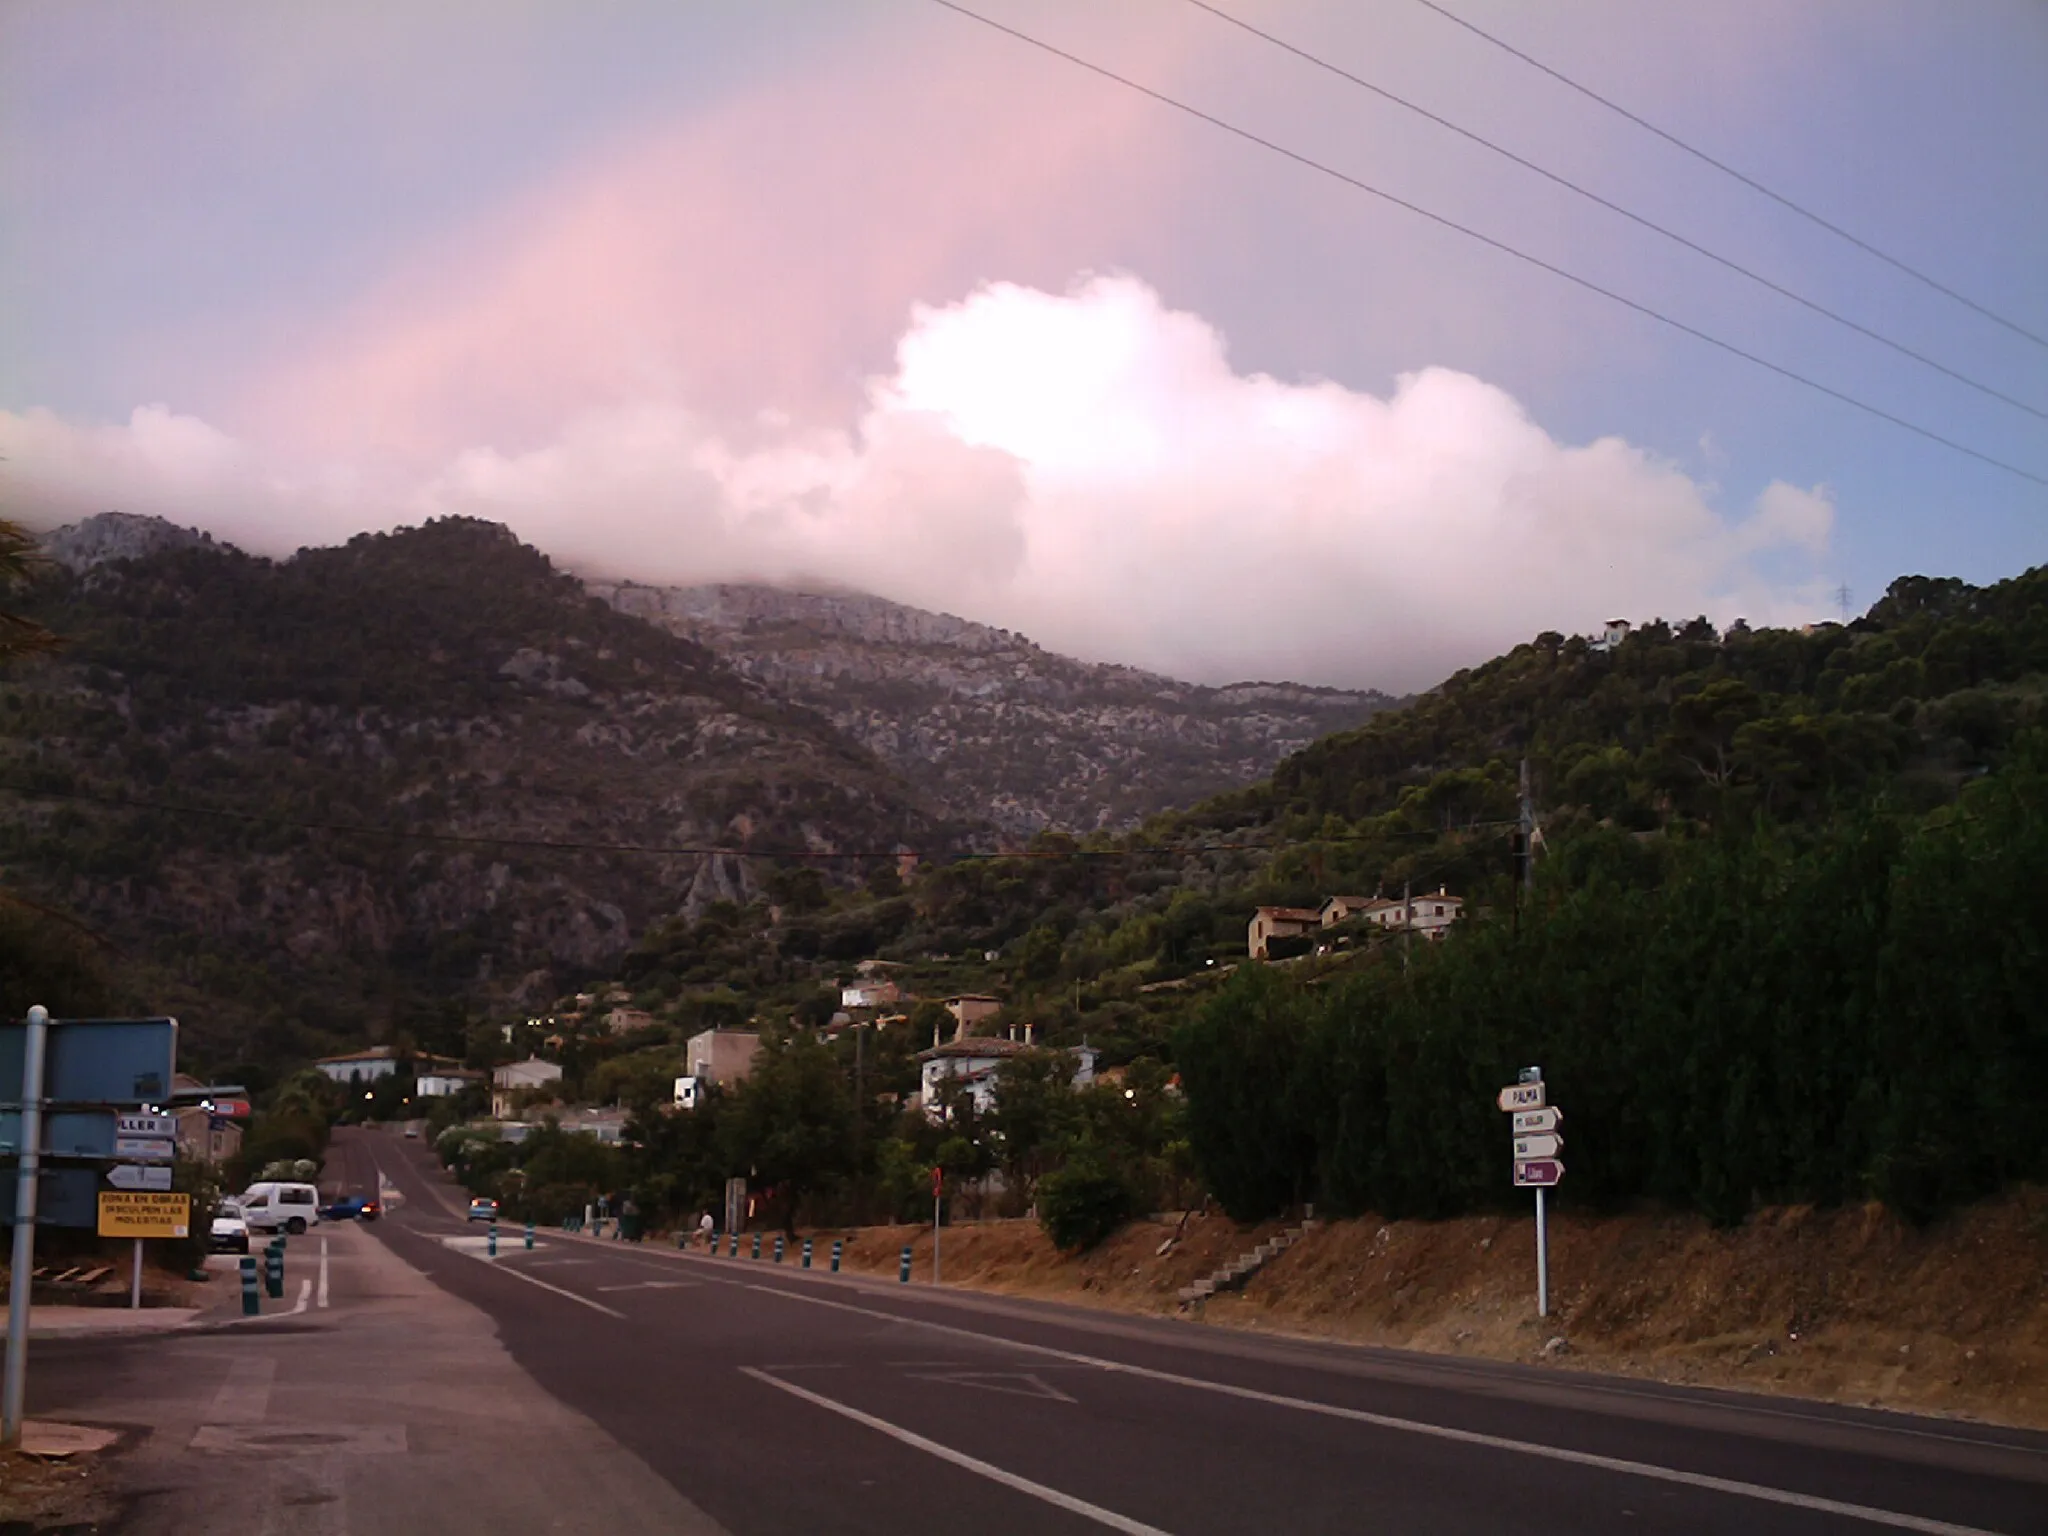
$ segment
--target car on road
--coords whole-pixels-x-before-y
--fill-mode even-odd
[[[381,1211],[380,1203],[373,1198],[358,1195],[340,1197],[318,1211],[321,1220],[332,1221],[360,1219],[366,1221],[377,1219]]]
[[[209,1252],[246,1254],[250,1251],[248,1230],[239,1201],[232,1198],[225,1198],[220,1201],[211,1223],[209,1241]]]
[[[250,1186],[240,1197],[243,1219],[251,1231],[274,1232],[281,1230],[291,1235],[303,1234],[318,1218],[318,1195],[315,1186],[308,1182],[286,1181],[262,1181]]]
[[[499,1203],[491,1198],[479,1197],[472,1199],[469,1205],[467,1219],[473,1221],[479,1220],[494,1221],[499,1218]]]

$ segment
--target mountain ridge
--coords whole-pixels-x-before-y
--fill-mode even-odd
[[[983,815],[1012,837],[1053,829],[1077,832],[1129,829],[1146,817],[1257,779],[1321,736],[1357,725],[1398,700],[1380,692],[1261,681],[1201,686],[1119,664],[1086,662],[1052,652],[1013,632],[855,592],[809,592],[744,582],[669,587],[592,580],[585,588],[606,603],[710,647],[739,671],[822,713],[956,816]]]

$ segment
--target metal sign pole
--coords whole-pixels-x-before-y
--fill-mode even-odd
[[[22,1123],[11,1256],[8,1329],[3,1383],[0,1387],[0,1449],[19,1448],[25,1399],[25,1359],[34,1263],[34,1243],[42,1127],[44,1067],[49,1017],[47,1009],[39,1005],[30,1008],[27,1015],[22,1077],[19,1089]]]
[[[943,1172],[936,1166],[933,1171],[934,1227],[933,1283],[935,1287],[941,1283],[940,1252],[941,1205]]]
[[[1541,1186],[1535,1189],[1536,1242],[1537,1252],[1538,1308],[1540,1317],[1548,1317],[1548,1279],[1545,1192]]]
[[[131,1310],[138,1310],[141,1306],[141,1299],[144,1238],[134,1238],[131,1292]]]

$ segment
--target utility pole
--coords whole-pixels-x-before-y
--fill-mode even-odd
[[[1534,859],[1533,844],[1535,824],[1528,758],[1524,756],[1520,759],[1519,776],[1519,832],[1521,845],[1522,871],[1521,889],[1525,894],[1533,892],[1533,871]]]
[[[1414,910],[1412,899],[1412,879],[1404,879],[1403,898],[1403,938],[1402,957],[1404,974],[1408,971],[1412,939],[1412,929]]]

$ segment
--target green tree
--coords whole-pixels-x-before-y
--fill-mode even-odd
[[[779,1205],[785,1230],[793,1233],[798,1212],[806,1198],[832,1188],[853,1169],[854,1116],[850,1093],[830,1050],[807,1031],[767,1035],[747,1077],[735,1091],[722,1127],[728,1168],[749,1177]]]

